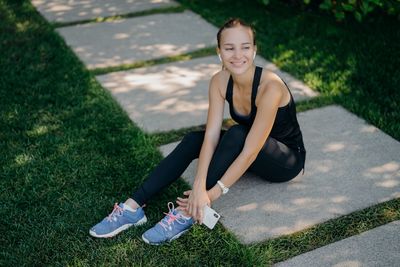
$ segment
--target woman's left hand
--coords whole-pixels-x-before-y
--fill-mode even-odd
[[[203,212],[205,205],[206,205],[210,206],[211,202],[207,192],[206,190],[199,187],[194,187],[194,188],[191,192],[188,199],[188,213],[197,221],[201,224],[202,224],[203,218]]]
[[[179,206],[179,208],[192,216],[189,212],[189,196],[191,195],[192,191],[193,190],[189,190],[182,193],[186,196],[188,197],[186,198],[184,198],[178,197],[176,202]],[[221,190],[217,187],[216,186],[211,189],[207,191],[208,198],[210,202],[212,202],[219,198],[221,195]],[[202,219],[204,218],[200,218],[199,221],[202,222]]]
[[[210,205],[211,202],[207,191],[201,192],[197,192],[197,194],[196,195],[194,190],[189,190],[182,193],[186,196],[188,196],[188,198],[184,198],[178,197],[176,202],[179,206],[180,207],[178,208],[183,210],[188,214],[195,220],[202,224],[203,218],[203,209],[205,205]]]

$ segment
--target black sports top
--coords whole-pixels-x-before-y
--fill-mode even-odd
[[[270,136],[283,143],[289,147],[303,153],[303,174],[304,172],[305,156],[306,152],[303,141],[302,135],[296,114],[296,106],[290,90],[286,83],[282,80],[286,86],[290,94],[290,101],[285,107],[279,107],[276,116],[273,126],[270,133]],[[232,76],[230,76],[226,93],[226,100],[228,101],[229,105],[230,114],[233,120],[240,124],[251,127],[254,121],[257,112],[257,108],[255,102],[262,71],[262,67],[256,66],[255,72],[252,85],[251,102],[251,113],[245,116],[236,113],[233,106],[232,94],[233,92],[233,81]]]

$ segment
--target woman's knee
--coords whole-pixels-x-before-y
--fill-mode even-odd
[[[244,144],[246,138],[249,130],[246,126],[241,125],[237,124],[238,125],[234,125],[228,129],[223,138],[224,143],[227,145],[238,146],[238,144]]]
[[[183,144],[186,146],[195,146],[197,147],[202,145],[204,138],[205,131],[191,131],[185,135],[181,142],[181,144]]]

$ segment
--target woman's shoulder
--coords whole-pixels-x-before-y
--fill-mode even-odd
[[[260,80],[260,85],[266,85],[272,82],[273,83],[278,83],[284,85],[284,84],[281,78],[277,74],[272,71],[268,70],[264,68],[263,69],[262,74]]]
[[[280,104],[280,107],[285,106],[290,100],[290,95],[283,80],[277,74],[272,71],[265,69],[263,69],[263,70],[260,81],[256,100],[256,105],[257,105],[260,98],[269,90],[277,90],[283,93],[283,98]]]
[[[230,75],[230,73],[226,70],[222,69],[213,75],[211,79],[211,84],[216,87],[217,87],[222,97],[225,98],[226,94],[227,87]]]

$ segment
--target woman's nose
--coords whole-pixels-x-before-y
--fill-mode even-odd
[[[242,55],[242,53],[241,49],[236,49],[234,55],[234,57],[240,59]]]

